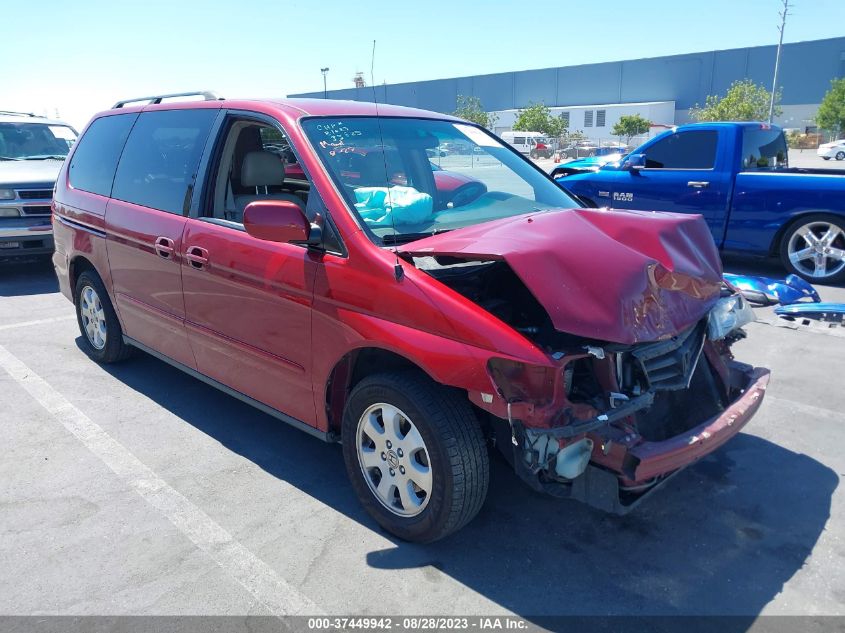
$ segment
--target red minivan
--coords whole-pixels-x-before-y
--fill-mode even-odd
[[[534,165],[480,126],[441,114],[370,103],[317,100],[227,100],[207,99],[169,104],[156,97],[134,107],[125,102],[94,117],[73,149],[59,177],[54,199],[55,264],[62,291],[76,306],[83,350],[98,363],[120,361],[138,348],[325,441],[341,441],[348,474],[360,501],[379,524],[402,539],[427,542],[456,531],[478,513],[488,491],[488,449],[495,445],[530,488],[624,513],[669,477],[733,437],[760,407],[769,372],[734,361],[730,348],[753,315],[740,296],[722,282],[719,256],[701,216],[583,208]],[[459,143],[473,146],[469,154],[441,156],[436,147]]]

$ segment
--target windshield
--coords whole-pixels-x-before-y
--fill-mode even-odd
[[[77,137],[76,132],[68,126],[62,125],[52,125],[44,123],[0,123],[0,159],[27,160],[64,159]]]
[[[350,206],[378,243],[393,243],[407,241],[438,232],[469,226],[495,219],[551,208],[571,208],[581,206],[542,173],[496,138],[475,126],[444,121],[406,118],[348,117],[344,118],[313,118],[302,121],[305,132]]]

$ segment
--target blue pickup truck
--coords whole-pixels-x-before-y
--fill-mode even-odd
[[[788,149],[783,132],[779,127],[758,123],[699,123],[679,126],[648,141],[618,162],[606,164],[594,172],[567,175],[562,165],[551,173],[561,186],[590,206],[702,214],[708,224],[716,243],[722,251],[768,257],[778,257],[788,270],[814,282],[837,283],[845,281],[845,170],[792,168],[788,167]]]

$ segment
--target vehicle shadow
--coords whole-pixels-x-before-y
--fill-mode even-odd
[[[44,257],[39,259],[15,260],[0,260],[0,296],[18,296],[53,293],[58,292],[59,288],[52,262]]]
[[[626,517],[611,516],[572,501],[551,499],[534,493],[521,483],[498,455],[493,455],[489,498],[477,518],[455,535],[431,545],[408,544],[386,535],[393,544],[384,550],[369,552],[361,563],[384,570],[433,567],[504,608],[543,625],[545,615],[757,615],[783,588],[785,583],[803,566],[828,521],[832,494],[838,484],[838,474],[815,460],[744,432],[720,450],[684,471]],[[103,368],[112,375],[267,472],[374,531],[381,529],[361,509],[347,480],[339,446],[328,445],[284,424],[141,352],[132,361]]]

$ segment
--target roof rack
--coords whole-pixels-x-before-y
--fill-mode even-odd
[[[202,96],[204,100],[218,100],[223,98],[211,91],[191,91],[193,92],[174,93],[122,100],[115,103],[111,109],[121,108],[130,103],[145,102],[149,104],[160,104],[164,99],[193,96]]]
[[[12,111],[0,110],[0,115],[11,115],[28,117],[37,118],[46,118],[39,115],[29,112],[22,112]]]

